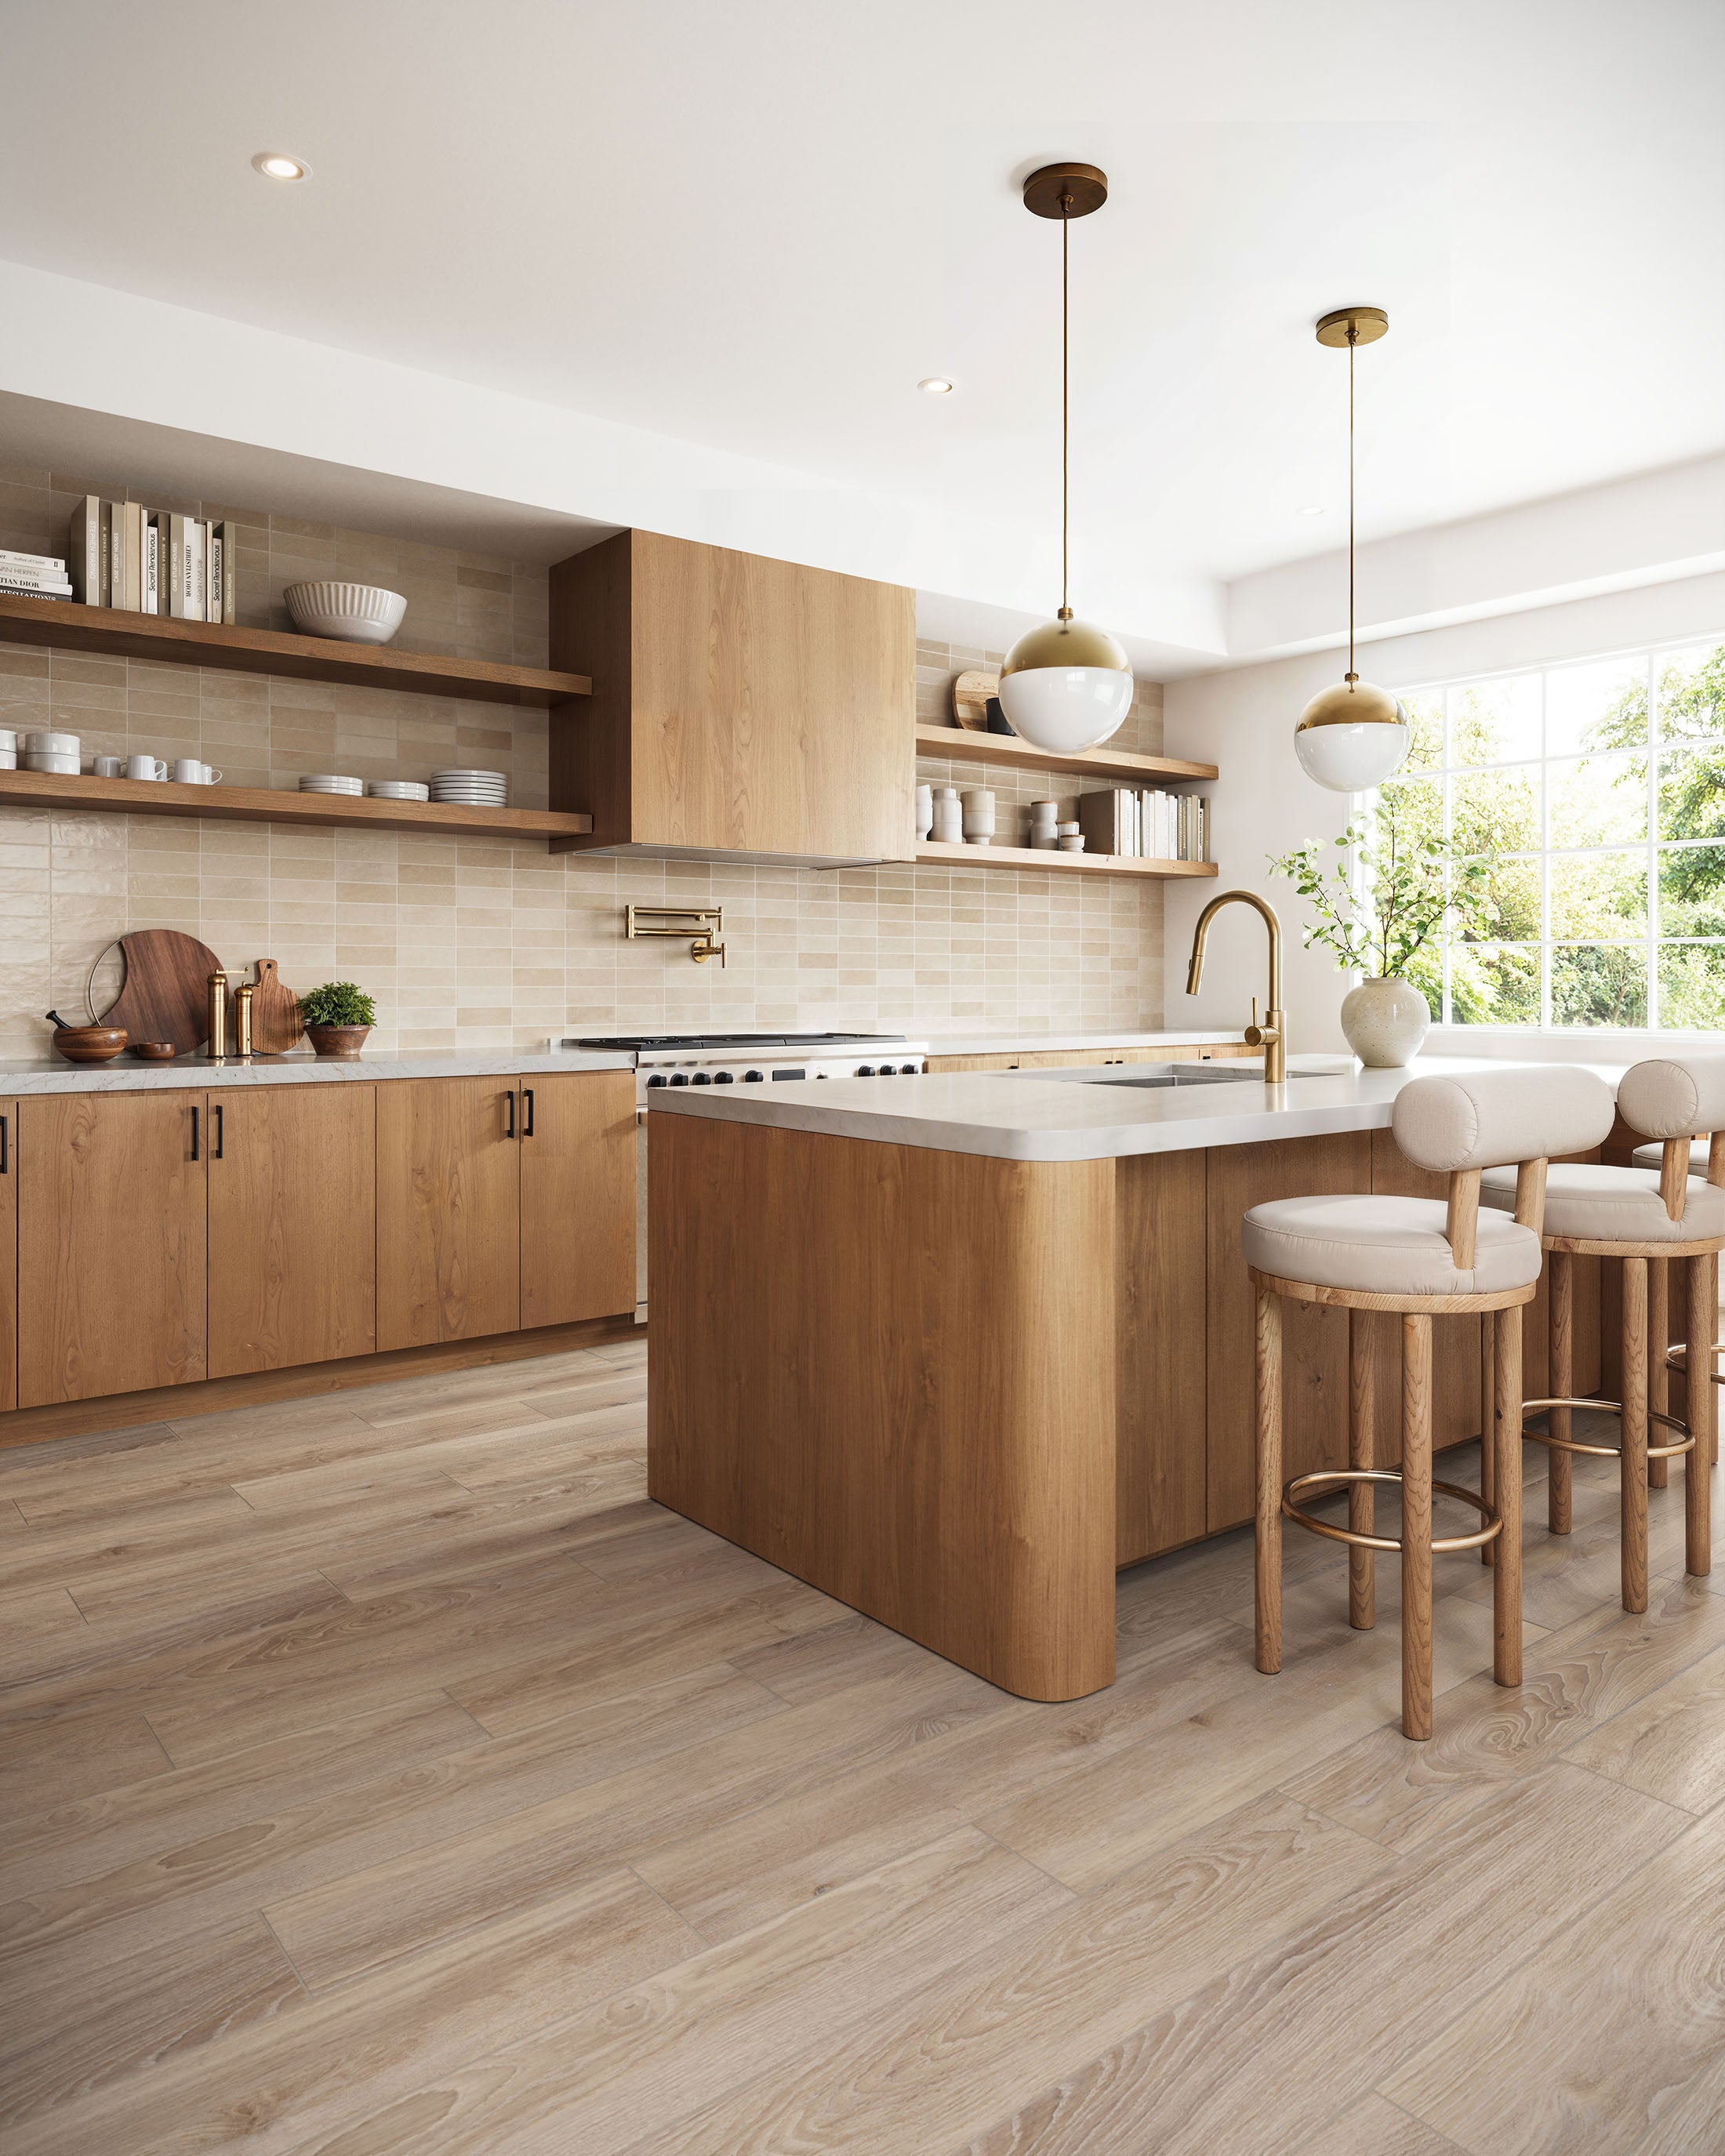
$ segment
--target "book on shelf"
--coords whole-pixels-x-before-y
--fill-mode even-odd
[[[18,596],[31,596],[52,599],[65,599],[74,597],[73,588],[69,581],[45,582],[18,577],[0,567],[0,593]]]
[[[0,572],[24,571],[42,572],[58,579],[65,577],[68,563],[64,557],[51,557],[0,548]]]
[[[69,527],[67,551],[68,568],[75,598],[82,603],[100,605],[106,603],[108,527],[102,498],[87,495],[73,511]]]
[[[118,506],[125,531],[125,570],[122,604],[130,611],[143,610],[144,532],[147,513],[142,504],[129,501]]]
[[[222,619],[222,555],[224,525],[206,521],[203,525],[203,538],[205,554],[205,618],[206,622],[219,624]]]
[[[185,530],[182,617],[197,622],[206,619],[204,552],[205,525],[200,518],[188,517],[184,520]]]
[[[1086,852],[1129,858],[1139,854],[1140,803],[1132,788],[1116,787],[1080,795],[1077,800],[1078,821],[1086,840]]]
[[[222,520],[213,526],[219,563],[218,600],[209,619],[230,625],[237,624],[237,596],[236,526],[230,520]]]
[[[69,596],[74,588],[62,568],[37,569],[0,561],[0,585],[10,590],[37,592],[56,597]]]
[[[143,530],[142,611],[153,615],[160,612],[160,566],[161,512],[146,510]]]

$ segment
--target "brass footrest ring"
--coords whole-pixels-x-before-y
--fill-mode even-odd
[[[1665,1358],[1666,1368],[1687,1374],[1687,1343],[1678,1343],[1668,1348]],[[1715,1366],[1709,1373],[1711,1382],[1716,1385],[1725,1386],[1725,1373],[1717,1365],[1717,1358],[1725,1349],[1725,1342],[1714,1343],[1709,1353],[1715,1360]]]
[[[1400,1485],[1404,1476],[1396,1470],[1353,1469],[1314,1471],[1291,1479],[1283,1488],[1281,1506],[1282,1515],[1317,1535],[1349,1545],[1398,1553],[1404,1547],[1399,1539],[1355,1532],[1317,1518],[1301,1509],[1298,1499],[1362,1482]],[[1471,1535],[1433,1538],[1429,1546],[1435,1553],[1475,1549],[1500,1536],[1502,1518],[1478,1493],[1446,1481],[1433,1480],[1431,1490],[1476,1507],[1487,1523]]]
[[[1621,1404],[1606,1400],[1560,1397],[1550,1399],[1524,1400],[1522,1404],[1524,1425],[1522,1434],[1525,1440],[1572,1453],[1618,1460],[1622,1447],[1593,1445],[1531,1430],[1524,1427],[1527,1415],[1559,1407],[1622,1415]],[[1684,1433],[1681,1442],[1663,1446],[1647,1446],[1648,1459],[1676,1457],[1692,1451],[1695,1440],[1687,1424],[1663,1412],[1648,1409],[1648,1420],[1666,1429]]]

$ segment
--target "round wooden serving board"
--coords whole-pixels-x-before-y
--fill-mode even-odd
[[[177,1054],[193,1053],[203,1046],[208,1038],[208,978],[221,964],[216,953],[197,939],[172,930],[146,930],[130,932],[117,940],[125,970],[119,996],[97,1023],[124,1028],[131,1041],[172,1041]]]
[[[992,671],[975,670],[961,672],[953,681],[952,694],[952,710],[957,727],[970,731],[986,732],[988,726],[988,701],[999,694],[999,675]]]
[[[251,1002],[253,1053],[259,1055],[284,1055],[292,1050],[303,1034],[296,996],[280,982],[275,960],[264,958],[254,961],[256,978]]]

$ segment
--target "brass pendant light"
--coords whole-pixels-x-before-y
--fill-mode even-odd
[[[1327,314],[1317,321],[1316,335],[1320,344],[1348,351],[1348,668],[1343,683],[1322,691],[1308,702],[1297,721],[1295,746],[1300,763],[1309,777],[1329,789],[1348,793],[1368,790],[1392,774],[1405,759],[1410,739],[1410,722],[1398,700],[1387,690],[1360,681],[1355,668],[1355,417],[1354,361],[1358,346],[1381,339],[1389,328],[1386,312],[1377,307],[1353,306]]]
[[[1061,602],[1057,619],[1029,630],[1015,642],[1002,665],[999,688],[1001,706],[1014,732],[1030,744],[1054,752],[1071,753],[1100,745],[1118,730],[1131,706],[1134,688],[1127,653],[1105,629],[1076,620],[1068,602],[1069,525],[1069,357],[1068,239],[1070,221],[1097,211],[1107,199],[1107,177],[1096,167],[1075,162],[1043,167],[1024,181],[1024,204],[1034,215],[1060,220],[1061,232],[1062,365],[1061,373],[1062,539]]]

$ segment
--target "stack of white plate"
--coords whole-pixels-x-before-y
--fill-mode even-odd
[[[431,801],[464,805],[501,807],[508,805],[509,782],[507,773],[475,769],[454,769],[433,773],[430,782]]]
[[[360,778],[330,774],[303,774],[299,780],[299,790],[306,793],[360,797],[363,793],[363,783]]]
[[[425,783],[397,780],[372,780],[366,783],[367,796],[376,798],[424,803],[429,798],[429,789]]]

